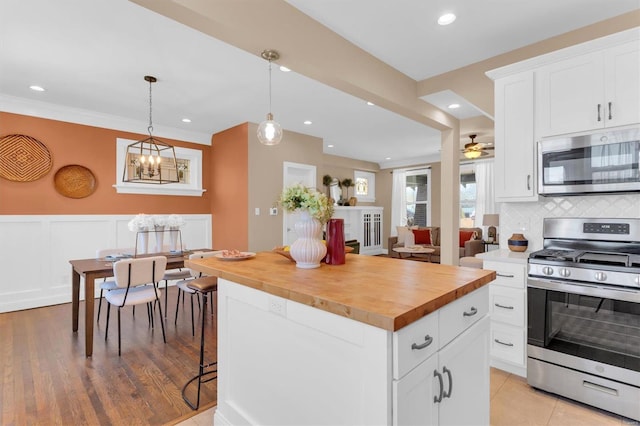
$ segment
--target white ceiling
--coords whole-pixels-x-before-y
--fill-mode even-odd
[[[260,123],[268,111],[268,65],[260,57],[221,42],[126,0],[0,0],[0,110],[36,114],[62,107],[79,116],[119,118],[130,125],[121,129],[145,133],[148,121],[148,84],[143,79],[143,75],[155,75],[159,80],[153,87],[153,113],[154,135],[208,143],[212,134],[248,121]],[[290,4],[376,57],[416,80],[440,74],[577,28],[640,8],[640,0],[475,0],[404,0],[396,3],[386,0],[325,0],[321,1],[289,0]],[[273,114],[285,129],[323,138],[326,153],[385,164],[399,164],[439,153],[440,133],[421,124],[312,80],[295,72],[283,73],[273,66]],[[422,98],[442,108],[458,95],[449,91]],[[438,14],[453,10],[458,16],[457,21],[446,28],[435,24]],[[451,114],[464,118],[482,114],[462,99],[464,109]],[[47,91],[39,93],[28,89],[33,83],[45,87]],[[188,124],[180,122],[185,116],[193,121]],[[304,125],[303,120],[311,120],[313,125]]]

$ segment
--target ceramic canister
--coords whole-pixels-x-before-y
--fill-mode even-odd
[[[523,234],[519,233],[514,233],[508,240],[508,247],[511,251],[518,252],[523,252],[527,250],[528,246],[528,241]]]

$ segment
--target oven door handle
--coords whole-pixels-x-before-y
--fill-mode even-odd
[[[640,303],[640,290],[617,288],[607,286],[582,283],[570,283],[551,280],[547,280],[534,277],[528,277],[527,282],[528,287],[582,295],[636,303]]]

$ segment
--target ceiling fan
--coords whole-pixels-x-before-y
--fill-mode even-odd
[[[486,151],[495,149],[493,146],[488,146],[482,143],[475,142],[476,134],[469,135],[471,142],[466,144],[461,151],[466,159],[474,159],[478,158],[482,156],[487,156],[490,154]]]

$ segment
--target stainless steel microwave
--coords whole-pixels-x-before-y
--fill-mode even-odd
[[[538,193],[543,196],[564,195],[572,195],[594,193],[640,192],[640,127],[596,132],[586,135],[545,140],[538,142]]]

